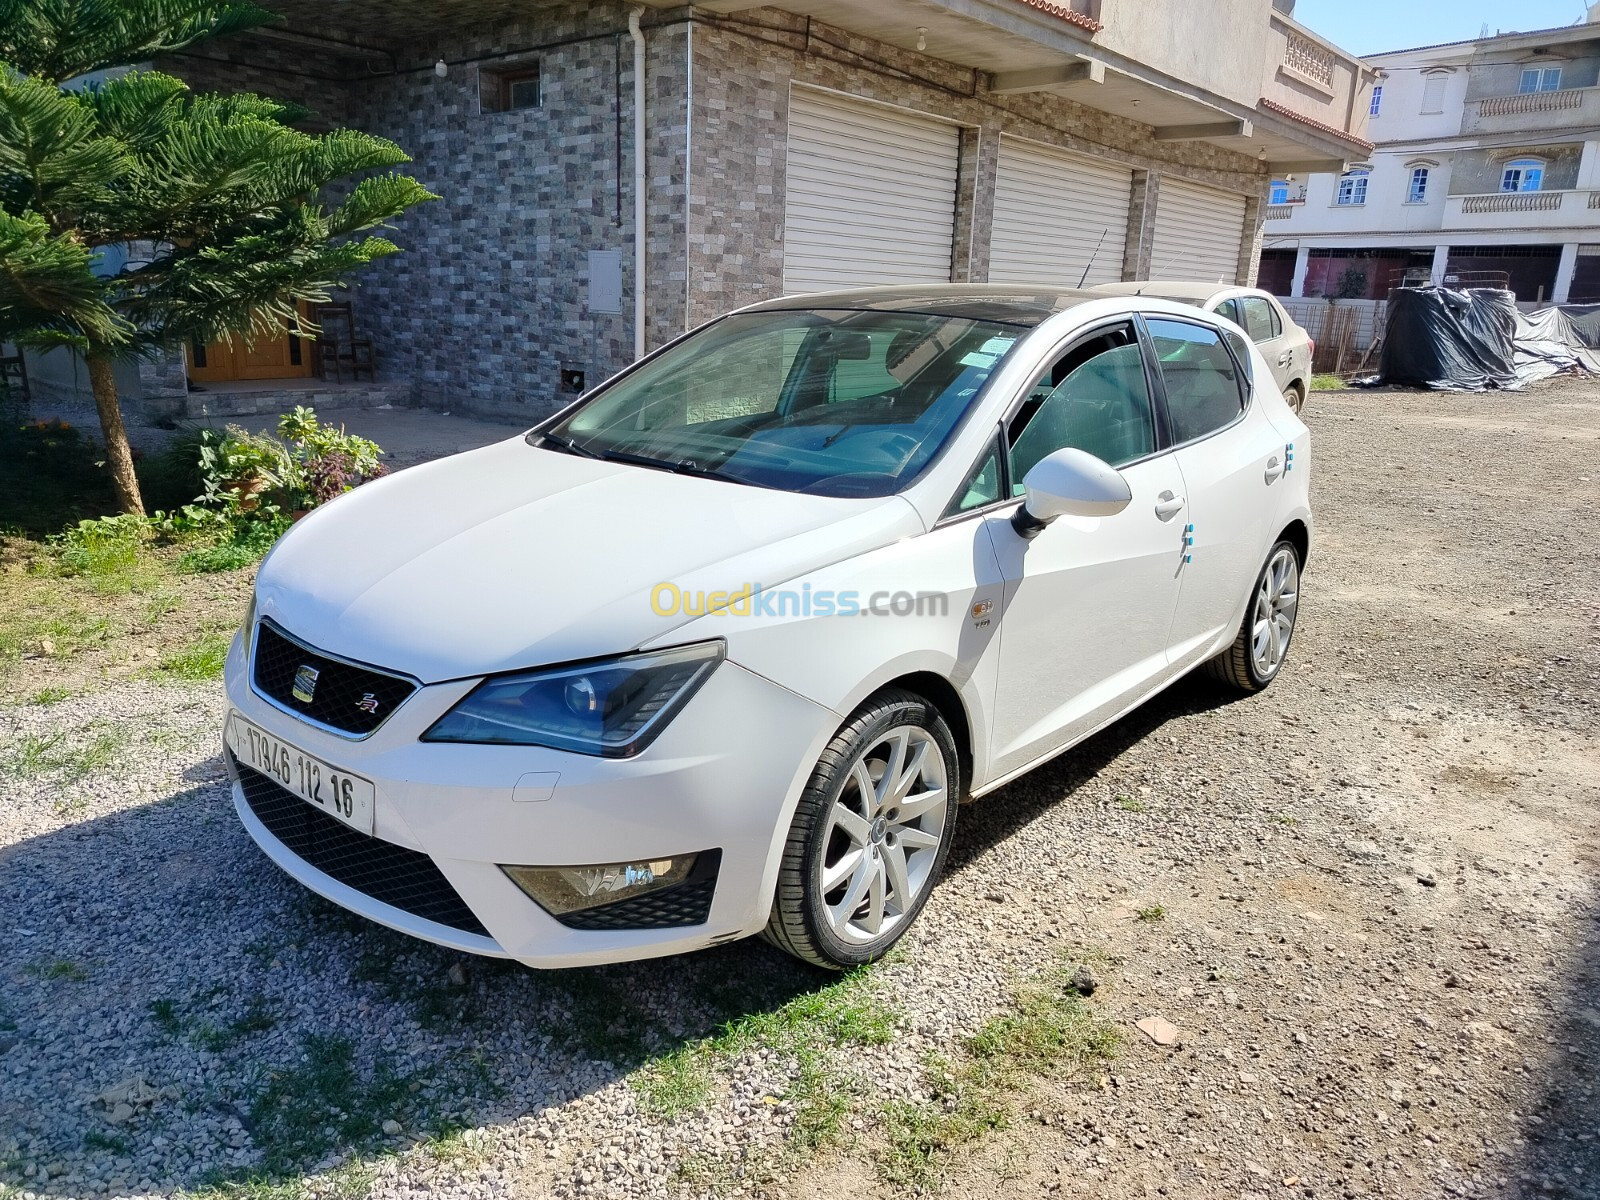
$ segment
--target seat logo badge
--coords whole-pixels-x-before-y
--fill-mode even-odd
[[[292,696],[303,703],[308,704],[312,703],[319,674],[319,670],[309,665],[301,665],[296,672],[292,688]]]
[[[381,704],[371,692],[363,694],[362,698],[356,703],[356,707],[360,710],[369,714],[376,715]]]

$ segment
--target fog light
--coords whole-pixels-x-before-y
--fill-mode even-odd
[[[693,870],[698,855],[692,854],[654,860],[572,867],[501,866],[506,875],[551,915],[558,916],[631,898],[684,882]]]

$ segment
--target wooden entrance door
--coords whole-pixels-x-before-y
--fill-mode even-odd
[[[307,377],[313,374],[313,357],[311,344],[286,329],[275,339],[258,338],[252,346],[241,339],[230,339],[201,346],[193,344],[189,347],[189,377],[197,382],[213,382]]]

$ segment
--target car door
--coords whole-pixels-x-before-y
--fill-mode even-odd
[[[1270,528],[1276,508],[1269,493],[1284,473],[1286,447],[1258,404],[1250,403],[1251,384],[1218,328],[1189,319],[1150,314],[1145,322],[1159,376],[1163,403],[1188,504],[1187,531],[1191,543],[1182,561],[1181,580],[1170,637],[1174,668],[1185,669],[1204,659],[1224,635],[1232,636],[1275,531]]]
[[[1243,318],[1241,324],[1266,361],[1281,393],[1286,390],[1292,380],[1303,377],[1298,374],[1293,342],[1274,304],[1263,296],[1241,296],[1236,299]]]
[[[1181,472],[1163,445],[1153,387],[1134,323],[1122,320],[1078,339],[1043,373],[1001,431],[1007,454],[1006,488],[1019,497],[1027,471],[1048,454],[1069,445],[1092,453],[1119,468],[1134,497],[1122,513],[1102,518],[1060,517],[1029,540],[1011,526],[1012,507],[997,509],[987,519],[1005,584],[1000,631],[1000,652],[991,736],[994,775],[1008,774],[1086,734],[1113,717],[1168,677],[1167,638],[1176,602],[1186,520]]]

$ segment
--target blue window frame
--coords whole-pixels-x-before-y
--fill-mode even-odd
[[[1269,203],[1273,205],[1284,205],[1290,203],[1290,190],[1287,180],[1271,180],[1269,191]]]
[[[1504,165],[1500,191],[1505,192],[1532,192],[1541,190],[1544,161],[1530,158],[1513,160]]]
[[[1407,200],[1407,204],[1422,204],[1426,202],[1430,170],[1427,166],[1416,166],[1411,169],[1409,178]]]
[[[1518,92],[1522,94],[1559,90],[1561,86],[1562,72],[1561,68],[1528,68],[1521,72]]]
[[[1360,206],[1365,204],[1367,193],[1370,171],[1364,167],[1348,171],[1340,177],[1335,199],[1336,206]]]
[[[1383,92],[1383,85],[1379,84],[1373,87],[1372,93],[1369,106],[1369,116],[1375,117],[1380,115],[1381,104]]]

